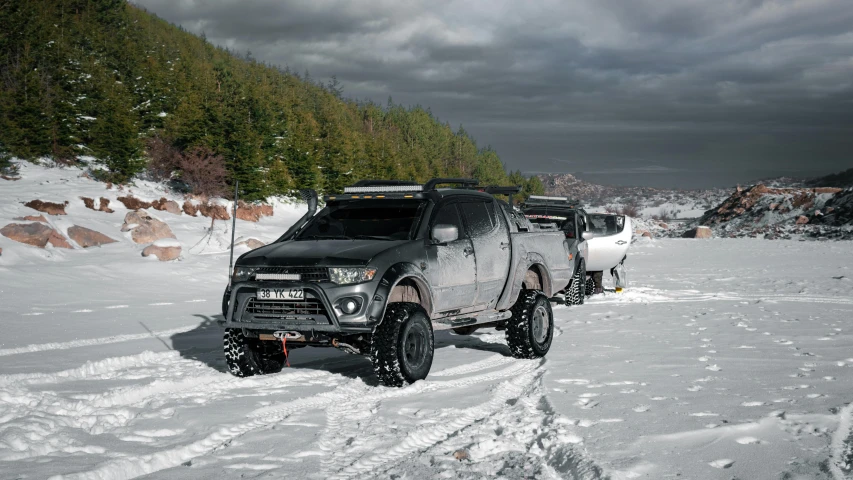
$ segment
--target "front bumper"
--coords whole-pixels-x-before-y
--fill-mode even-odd
[[[351,285],[339,285],[327,282],[259,281],[240,282],[232,286],[223,326],[227,328],[240,328],[258,331],[287,331],[337,333],[370,333],[377,322],[367,313],[373,302],[377,286],[375,281]],[[257,290],[261,288],[268,289],[279,289],[302,288],[304,292],[304,301],[256,301]],[[359,302],[359,309],[354,314],[344,314],[339,305],[341,301],[352,297]]]

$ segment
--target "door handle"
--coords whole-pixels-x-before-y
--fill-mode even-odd
[[[467,257],[474,253],[472,248],[467,247],[463,250],[463,254],[466,258]]]
[[[627,242],[623,240],[618,240],[620,241],[614,242],[618,245],[623,245],[627,243]]]
[[[507,242],[503,242],[500,244],[500,248],[503,250],[506,250],[509,246],[510,244]]]

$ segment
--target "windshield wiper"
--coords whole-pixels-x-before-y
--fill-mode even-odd
[[[327,239],[346,240],[350,240],[353,238],[343,235],[308,235],[310,236],[299,237],[298,240],[323,240]]]
[[[389,236],[385,236],[365,235],[357,235],[351,238],[356,239],[378,240],[387,240],[389,241],[393,239]]]

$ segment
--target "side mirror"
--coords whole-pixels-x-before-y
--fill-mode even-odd
[[[588,231],[584,231],[586,232],[583,232],[582,236],[584,240],[590,240],[597,237],[598,235],[594,232]]]
[[[433,227],[431,235],[433,240],[438,243],[446,243],[451,242],[459,238],[458,228],[456,226],[447,224],[438,224]]]

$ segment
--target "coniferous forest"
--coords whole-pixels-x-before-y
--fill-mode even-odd
[[[29,160],[50,157],[59,163],[75,164],[87,159],[98,164],[94,170],[104,181],[123,183],[144,172],[181,179],[212,169],[224,188],[238,179],[246,199],[259,199],[308,187],[332,192],[363,178],[392,178],[422,181],[435,176],[476,177],[484,184],[523,184],[527,194],[543,191],[538,179],[507,172],[494,149],[478,147],[462,127],[455,129],[435,117],[427,108],[356,101],[344,98],[338,83],[321,83],[301,74],[220,48],[123,0],[7,0],[0,10],[0,154]]]

